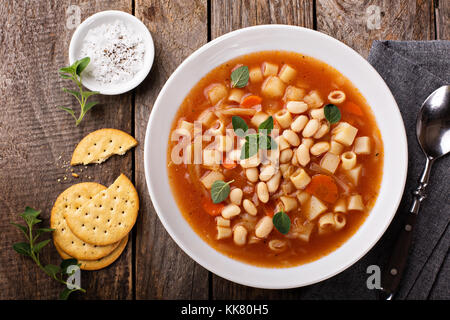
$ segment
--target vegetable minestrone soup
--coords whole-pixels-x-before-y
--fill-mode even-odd
[[[361,226],[374,204],[380,188],[383,165],[383,143],[373,115],[365,100],[351,82],[333,68],[318,60],[297,53],[277,51],[267,51],[241,56],[214,69],[196,84],[181,105],[172,126],[167,158],[170,185],[178,205],[185,218],[196,232],[215,249],[235,259],[254,265],[270,267],[290,267],[318,259],[339,247]]]

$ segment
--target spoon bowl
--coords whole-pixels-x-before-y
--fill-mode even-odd
[[[419,113],[417,120],[417,138],[424,153],[431,159],[436,159],[446,154],[450,151],[450,85],[441,87],[432,93],[424,102]]]

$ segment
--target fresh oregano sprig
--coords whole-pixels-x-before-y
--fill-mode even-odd
[[[79,288],[68,289],[68,283],[62,278],[65,276],[72,276],[67,271],[68,267],[72,265],[80,266],[76,259],[69,259],[63,260],[59,266],[51,264],[43,265],[39,256],[40,252],[51,240],[49,239],[38,241],[38,238],[43,234],[52,232],[55,229],[47,228],[33,228],[39,223],[43,221],[38,218],[41,212],[27,206],[25,210],[20,216],[25,220],[26,225],[23,225],[11,222],[11,224],[21,231],[27,240],[27,242],[20,242],[13,244],[13,249],[18,253],[31,258],[37,265],[41,269],[49,276],[60,283],[66,285],[59,297],[61,299],[66,300],[72,292],[76,291],[87,292],[83,289],[78,287]]]
[[[100,94],[96,91],[91,91],[83,90],[81,79],[81,74],[86,68],[90,62],[90,57],[85,57],[85,58],[75,61],[71,66],[65,67],[59,69],[59,74],[61,78],[65,79],[69,79],[73,81],[77,86],[79,91],[69,89],[65,88],[62,88],[63,91],[72,95],[76,98],[80,105],[81,110],[78,118],[76,117],[73,109],[68,107],[59,106],[59,108],[69,113],[75,120],[75,124],[78,125],[82,120],[85,114],[94,106],[99,102],[87,102],[88,98],[93,95]]]

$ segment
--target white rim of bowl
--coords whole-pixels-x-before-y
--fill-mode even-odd
[[[223,278],[236,283],[256,288],[267,289],[285,289],[302,287],[320,282],[330,278],[342,272],[360,260],[379,240],[385,232],[394,217],[404,193],[408,163],[408,153],[405,127],[398,106],[389,88],[378,73],[369,62],[351,48],[338,40],[318,31],[296,26],[280,25],[261,25],[240,29],[223,35],[209,42],[198,49],[189,56],[179,65],[166,82],[159,94],[155,102],[148,121],[144,145],[144,167],[147,186],[157,215],[170,236],[187,255],[207,270]],[[160,99],[185,65],[202,53],[218,43],[246,32],[251,32],[256,30],[263,31],[268,28],[272,29],[298,31],[315,34],[315,36],[321,37],[348,51],[366,67],[384,88],[387,95],[392,104],[392,115],[400,125],[398,128],[400,136],[396,137],[403,146],[403,152],[399,152],[399,160],[403,163],[401,172],[397,172],[401,187],[395,200],[391,203],[392,212],[386,221],[378,223],[378,231],[375,237],[372,237],[369,245],[365,244],[364,249],[334,270],[312,280],[299,282],[294,279],[288,284],[261,284],[257,284],[242,277],[237,277],[231,273],[218,273],[196,253],[190,250],[177,236],[163,215],[161,207],[153,189],[158,187],[153,185],[150,176],[150,137],[154,135],[162,138],[157,134],[152,134],[152,123],[157,114],[163,106],[160,103]],[[287,268],[268,268],[251,265],[231,258],[213,248],[204,240],[193,231],[206,245],[225,259],[230,259],[236,263],[254,270],[260,269],[281,270],[287,270],[314,264],[340,250],[342,246],[323,257],[306,264]],[[370,213],[363,224],[343,245],[348,242],[358,234],[371,217]],[[173,193],[169,195],[176,204]],[[383,167],[387,164],[385,154]],[[178,210],[177,214],[182,215],[177,205]],[[187,221],[188,227],[192,228]],[[236,57],[242,55],[237,53]],[[168,136],[163,138],[167,140]]]
[[[69,47],[69,61],[70,65],[74,63],[76,59],[75,56],[75,42],[82,41],[81,36],[86,34],[91,24],[98,19],[107,16],[116,16],[119,18],[124,18],[127,20],[131,20],[138,25],[143,32],[144,44],[148,44],[150,50],[144,54],[150,56],[144,58],[144,64],[142,69],[129,81],[119,85],[114,86],[114,88],[99,89],[86,84],[82,81],[83,86],[92,91],[98,91],[103,95],[118,95],[129,91],[137,87],[148,75],[152,67],[154,61],[155,51],[153,39],[151,33],[142,21],[133,15],[123,11],[115,10],[106,10],[93,14],[86,19],[77,27],[72,36]]]

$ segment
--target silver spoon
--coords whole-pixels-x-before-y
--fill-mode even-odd
[[[417,118],[416,128],[417,138],[422,150],[426,157],[426,162],[424,170],[419,181],[419,187],[413,192],[414,200],[405,224],[397,240],[391,257],[388,266],[383,275],[381,283],[385,299],[391,300],[397,291],[407,260],[409,248],[411,243],[412,233],[421,202],[426,198],[425,190],[428,184],[431,168],[435,160],[449,153],[450,151],[450,85],[446,85],[441,87],[433,92],[423,103]]]

